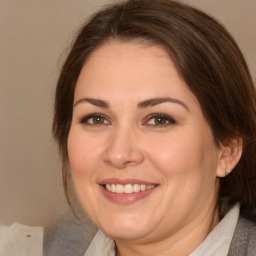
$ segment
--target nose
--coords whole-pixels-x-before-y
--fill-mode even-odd
[[[142,150],[139,146],[138,137],[135,132],[130,129],[123,129],[119,128],[112,132],[111,136],[109,138],[104,154],[104,162],[107,164],[119,169],[125,168],[131,166],[135,166],[141,164],[144,160],[144,155]]]

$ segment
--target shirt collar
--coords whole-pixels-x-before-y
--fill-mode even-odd
[[[235,230],[239,215],[239,204],[234,205],[225,216],[212,231],[206,238],[189,256],[202,256],[200,255],[209,256],[224,256],[228,255],[228,253],[233,235]]]
[[[115,256],[115,241],[105,235],[101,230],[98,230],[98,231],[95,236],[86,252],[84,256]]]
[[[231,242],[239,216],[239,204],[237,204],[230,209],[230,210],[206,238],[189,256],[227,256]],[[115,251],[115,241],[108,237],[100,230],[99,230],[92,241],[84,256],[115,256],[116,252]]]

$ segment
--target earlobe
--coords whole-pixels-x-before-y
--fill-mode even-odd
[[[229,140],[229,142],[224,145],[221,146],[218,167],[216,175],[219,177],[228,177],[239,161],[241,157],[243,148],[243,143],[242,138],[238,137],[233,139]]]

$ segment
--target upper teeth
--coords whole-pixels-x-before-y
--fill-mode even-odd
[[[116,193],[131,193],[143,191],[151,189],[155,187],[155,185],[149,185],[141,184],[143,185],[137,184],[128,184],[124,185],[120,184],[106,184],[106,186],[105,186],[107,190]]]

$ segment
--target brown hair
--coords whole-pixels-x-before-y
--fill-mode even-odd
[[[192,7],[170,0],[132,0],[110,6],[98,12],[81,29],[63,66],[56,89],[55,108],[53,127],[53,134],[58,143],[62,159],[64,188],[69,202],[70,176],[68,165],[67,140],[71,123],[74,92],[77,80],[81,70],[89,55],[98,47],[108,41],[114,39],[127,41],[140,40],[162,46],[167,50],[181,75],[198,100],[205,117],[211,128],[217,144],[235,137],[241,137],[243,141],[243,153],[241,159],[228,178],[221,179],[220,186],[220,208],[223,200],[230,206],[237,202],[241,203],[242,208],[249,209],[255,207],[256,201],[256,93],[250,73],[241,51],[232,37],[221,24],[204,13]]]

